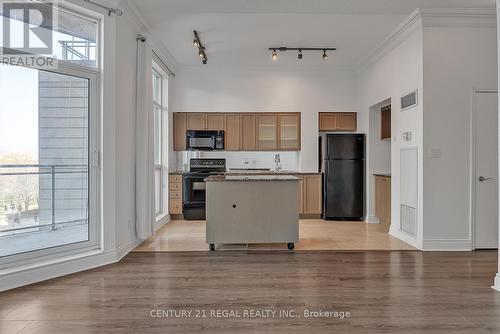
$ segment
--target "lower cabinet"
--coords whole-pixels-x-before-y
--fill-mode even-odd
[[[383,227],[388,232],[391,224],[391,178],[387,176],[383,176],[375,175],[375,213],[376,217],[380,220],[380,223]]]
[[[322,191],[322,174],[300,174],[298,175],[293,175],[300,179],[299,184],[300,189],[299,192],[299,212],[304,218],[309,217],[315,217],[319,218],[322,213],[322,200],[323,196]]]
[[[183,179],[182,175],[178,174],[170,174],[169,177],[169,213],[172,215],[183,215],[182,183]]]
[[[322,174],[317,175],[304,175],[303,180],[303,206],[303,214],[308,215],[322,215]]]

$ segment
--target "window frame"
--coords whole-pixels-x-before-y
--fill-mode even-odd
[[[160,193],[160,204],[161,208],[159,212],[155,212],[155,219],[157,223],[169,214],[168,209],[169,204],[168,199],[168,121],[168,107],[165,101],[167,100],[164,95],[168,94],[168,76],[162,68],[153,60],[152,63],[152,75],[157,76],[160,80],[160,104],[157,103],[154,98],[154,91],[152,95],[152,108],[154,120],[156,121],[154,114],[154,108],[158,108],[160,110],[161,120],[160,119],[161,127],[161,134],[159,139],[161,155],[161,165],[156,165],[156,160],[154,157],[154,169],[160,169],[161,180]],[[155,121],[154,127],[156,130],[157,126]],[[154,147],[156,153],[156,146],[155,148]]]
[[[93,251],[103,250],[102,237],[101,201],[102,197],[101,180],[102,167],[100,154],[102,145],[101,138],[101,99],[102,95],[101,84],[102,44],[102,26],[103,16],[97,13],[90,16],[89,11],[81,7],[74,6],[66,7],[59,6],[61,9],[93,21],[97,22],[96,55],[96,67],[82,65],[68,61],[58,60],[58,65],[56,69],[33,69],[43,71],[86,79],[89,83],[88,146],[87,150],[88,158],[88,240],[64,245],[56,246],[0,257],[0,270],[4,271],[13,268],[73,255]]]

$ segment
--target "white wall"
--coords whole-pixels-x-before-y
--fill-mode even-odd
[[[400,231],[400,152],[401,148],[416,147],[419,151],[419,177],[418,192],[421,200],[422,194],[422,163],[421,154],[423,142],[422,140],[423,108],[421,103],[410,111],[401,112],[400,97],[418,88],[421,99],[423,90],[423,59],[422,52],[423,42],[422,24],[419,16],[414,16],[406,21],[403,28],[386,40],[382,46],[360,70],[358,74],[358,95],[359,109],[364,115],[369,111],[370,107],[390,98],[392,99],[392,110],[391,114],[392,130],[391,156],[392,192],[392,219],[391,234],[392,234],[418,248],[421,248],[422,232],[422,206],[418,206],[418,213],[417,236],[411,236]],[[376,134],[368,133],[368,156],[371,156],[370,147],[370,140],[378,140],[378,131]],[[402,141],[402,133],[406,131],[411,131],[413,135],[410,142]],[[365,117],[362,126],[369,129],[369,118]],[[373,169],[368,161],[367,173]],[[367,184],[367,194],[371,193],[369,184]],[[366,179],[371,179],[369,174]]]
[[[229,70],[215,71],[208,69],[202,68],[195,71],[187,70],[180,72],[172,83],[171,94],[171,106],[170,111],[175,112],[302,112],[302,148],[299,159],[299,169],[303,171],[317,172],[318,168],[318,112],[339,111],[356,111],[356,95],[355,74],[351,71],[344,71],[324,72],[300,70],[277,71],[259,70]],[[362,122],[359,128],[360,133],[366,130]]]
[[[116,64],[116,119],[116,156],[117,168],[115,169],[117,206],[116,207],[116,240],[118,247],[135,238],[135,134],[136,84],[136,37],[139,32],[137,28],[127,20],[126,16],[117,20],[117,33],[116,38],[117,54],[121,56],[115,58]]]
[[[472,249],[471,220],[471,139],[470,132],[471,124],[472,92],[474,88],[485,89],[497,89],[497,48],[495,27],[478,27],[474,28],[457,26],[455,27],[424,27],[424,85],[425,89],[424,114],[424,249],[448,249],[465,250]],[[430,154],[431,147],[441,149],[442,157],[431,159]]]

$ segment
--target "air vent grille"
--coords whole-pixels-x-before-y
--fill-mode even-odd
[[[418,104],[418,99],[417,90],[414,91],[406,95],[401,98],[401,111],[404,111],[414,107]]]
[[[417,219],[416,208],[410,207],[405,205],[401,205],[400,210],[401,208],[401,230],[411,235],[416,236],[417,224]]]

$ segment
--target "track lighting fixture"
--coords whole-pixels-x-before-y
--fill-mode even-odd
[[[198,34],[196,30],[194,30],[193,33],[194,33],[193,46],[198,48],[198,54],[202,60],[203,65],[204,64],[207,64],[207,56],[205,51],[205,47],[202,44]]]
[[[278,59],[278,56],[276,50],[274,49],[272,53],[272,60],[274,60],[274,61]]]
[[[278,59],[278,55],[277,51],[281,52],[290,51],[298,51],[298,53],[297,57],[299,60],[303,59],[303,51],[322,51],[322,59],[326,60],[328,58],[327,51],[335,51],[338,49],[334,48],[308,48],[300,47],[302,48],[281,47],[272,47],[268,49],[272,52],[271,57],[274,61]]]

